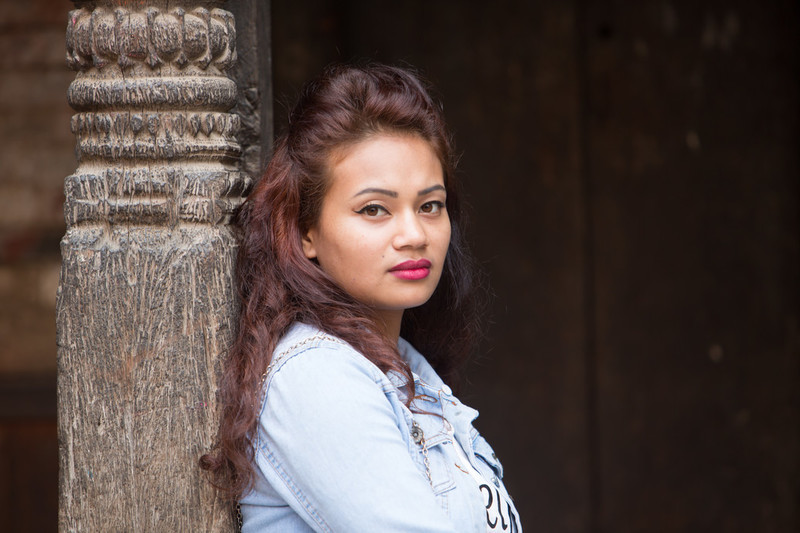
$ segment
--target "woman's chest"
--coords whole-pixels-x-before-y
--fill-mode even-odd
[[[439,504],[452,520],[457,530],[484,533],[492,531],[521,532],[521,527],[517,511],[502,481],[503,468],[494,451],[471,424],[478,412],[459,402],[445,386],[445,390],[433,388],[421,381],[417,383],[415,398],[410,410],[403,405],[400,409],[403,413],[401,428],[408,432],[409,453],[420,471],[428,480]]]

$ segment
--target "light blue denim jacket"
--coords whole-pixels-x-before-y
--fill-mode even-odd
[[[448,420],[472,465],[510,501],[502,481],[503,468],[490,447],[471,424],[479,413],[457,400],[422,355],[401,338],[398,349],[413,371],[417,395],[413,405],[414,413],[405,406],[401,377],[392,373],[386,374],[349,345],[310,326],[296,323],[278,344],[265,384],[265,398],[259,416],[258,434],[254,440],[256,475],[254,488],[240,500],[244,532],[319,532],[486,533],[486,519],[508,526],[506,532],[522,531],[513,503],[500,510],[486,508],[488,499],[470,476],[456,466],[458,459],[443,421]],[[428,469],[423,446],[411,436],[415,420],[425,435]]]

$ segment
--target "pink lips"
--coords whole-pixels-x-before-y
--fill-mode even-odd
[[[406,280],[418,280],[429,276],[431,263],[428,259],[421,259],[416,261],[410,260],[399,264],[390,269],[390,272],[397,277]]]

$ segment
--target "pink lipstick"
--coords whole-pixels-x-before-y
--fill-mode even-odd
[[[421,259],[416,261],[410,260],[399,264],[390,269],[390,272],[397,277],[406,280],[418,280],[429,276],[431,263],[428,259]]]

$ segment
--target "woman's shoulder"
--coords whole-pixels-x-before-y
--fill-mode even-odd
[[[288,356],[292,356],[307,350],[322,346],[337,349],[344,347],[354,350],[348,343],[336,336],[326,332],[315,326],[301,322],[295,322],[279,340],[276,344],[272,359],[273,363]]]
[[[265,384],[268,388],[270,383],[276,379],[284,380],[301,379],[307,384],[319,380],[340,379],[348,374],[366,374],[375,380],[380,380],[383,374],[378,368],[357,350],[341,338],[308,324],[296,322],[278,342],[265,376]]]

